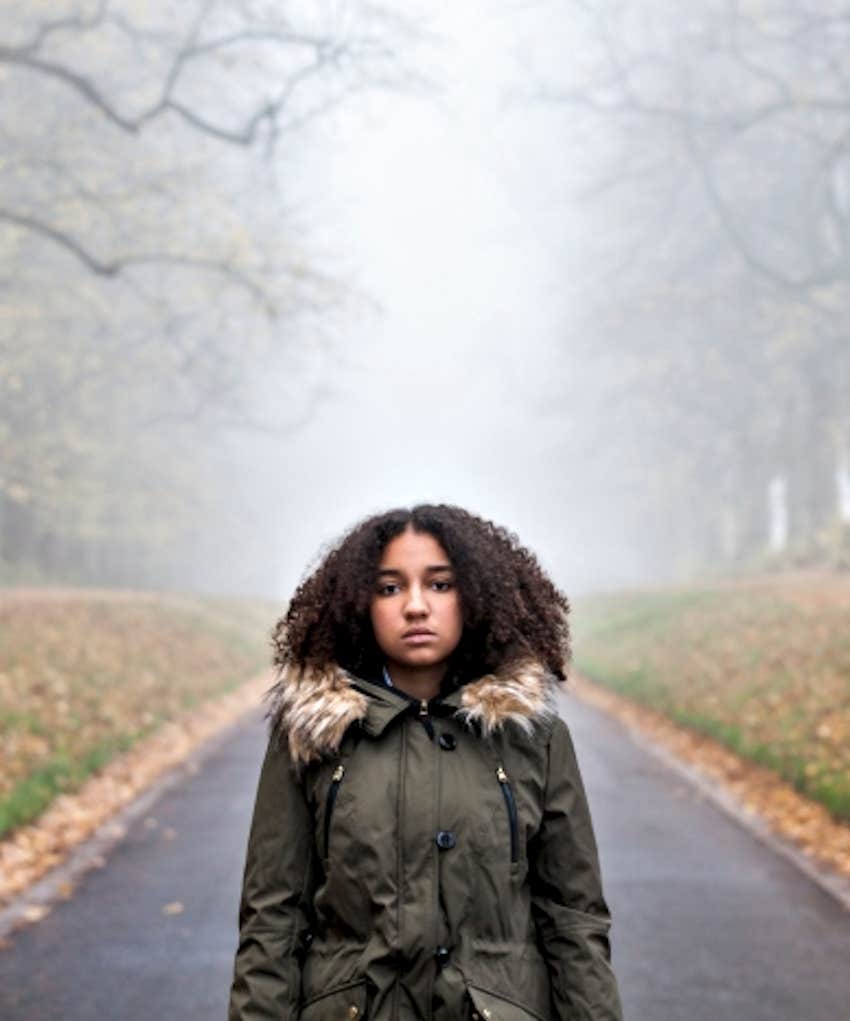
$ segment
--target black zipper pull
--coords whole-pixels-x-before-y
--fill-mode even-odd
[[[326,797],[324,827],[324,852],[325,858],[329,858],[329,843],[331,819],[334,805],[340,785],[345,773],[345,766],[341,763],[336,766],[331,777],[331,783]]]
[[[510,831],[510,837],[511,863],[516,863],[518,859],[518,822],[515,796],[507,774],[501,763],[497,767],[495,772],[503,793],[508,814]]]

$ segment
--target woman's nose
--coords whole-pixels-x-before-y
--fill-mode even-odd
[[[417,585],[411,585],[408,591],[408,597],[404,608],[406,615],[419,615],[429,612],[429,608],[423,591],[421,587]]]

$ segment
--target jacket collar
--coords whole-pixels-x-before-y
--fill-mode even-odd
[[[378,737],[396,717],[410,710],[411,699],[403,693],[350,674],[335,663],[323,668],[286,669],[266,694],[268,708],[266,714],[273,730],[286,735],[293,763],[298,767],[336,752],[348,727],[357,722],[369,736]],[[557,680],[541,663],[533,658],[509,664],[465,684],[435,702],[435,708],[460,718],[486,738],[511,722],[530,735],[535,725],[556,714],[554,702]]]

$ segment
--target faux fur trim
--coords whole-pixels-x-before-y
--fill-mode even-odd
[[[347,673],[336,664],[324,669],[287,670],[265,694],[268,701],[267,717],[271,720],[272,729],[286,735],[291,757],[296,768],[337,751],[348,726],[367,717],[369,698],[353,687]],[[553,697],[556,681],[541,663],[535,660],[527,660],[504,667],[461,687],[459,715],[469,724],[477,726],[486,738],[509,722],[514,723],[529,735],[535,726],[556,714]]]
[[[337,664],[322,670],[285,671],[267,693],[269,707],[266,716],[271,719],[272,728],[286,734],[291,757],[296,767],[321,758],[338,748],[346,731],[351,724],[364,718],[368,709],[368,698],[351,685],[347,675]]]
[[[477,724],[485,738],[509,722],[516,723],[527,735],[532,733],[534,725],[556,714],[553,698],[555,680],[542,664],[535,660],[529,660],[481,677],[462,688],[460,714],[470,723]]]

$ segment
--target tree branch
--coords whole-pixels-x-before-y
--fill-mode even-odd
[[[71,235],[51,225],[31,216],[0,208],[0,220],[25,229],[47,239],[71,254],[89,270],[98,276],[114,278],[130,267],[156,264],[183,266],[217,273],[225,277],[262,302],[269,316],[275,315],[268,294],[249,276],[226,261],[178,253],[136,253],[105,260],[93,254]]]
[[[345,56],[357,57],[356,47],[350,42],[335,42],[329,38],[270,27],[259,29],[246,28],[202,41],[198,40],[211,3],[205,2],[187,34],[186,40],[174,55],[157,101],[135,115],[122,112],[91,79],[55,60],[49,60],[39,55],[39,47],[49,35],[61,29],[97,27],[106,20],[106,3],[101,4],[96,15],[88,19],[64,19],[44,25],[34,39],[20,46],[0,45],[0,62],[51,78],[63,84],[106,117],[113,126],[126,133],[136,135],[146,126],[168,113],[174,113],[192,128],[226,143],[249,147],[253,144],[263,123],[269,123],[275,136],[280,132],[279,117],[295,91],[304,81],[330,66],[339,66]],[[189,64],[202,58],[246,43],[264,43],[310,50],[314,53],[313,60],[290,75],[276,97],[263,103],[237,128],[226,127],[192,109],[174,96],[184,71]],[[389,57],[389,51],[381,48],[378,42],[367,38],[361,40],[366,55]]]
[[[79,15],[62,18],[46,22],[39,26],[33,39],[17,48],[21,52],[37,52],[51,35],[67,31],[78,31],[85,32],[98,28],[105,22],[109,0],[99,0],[97,6],[91,15]]]

